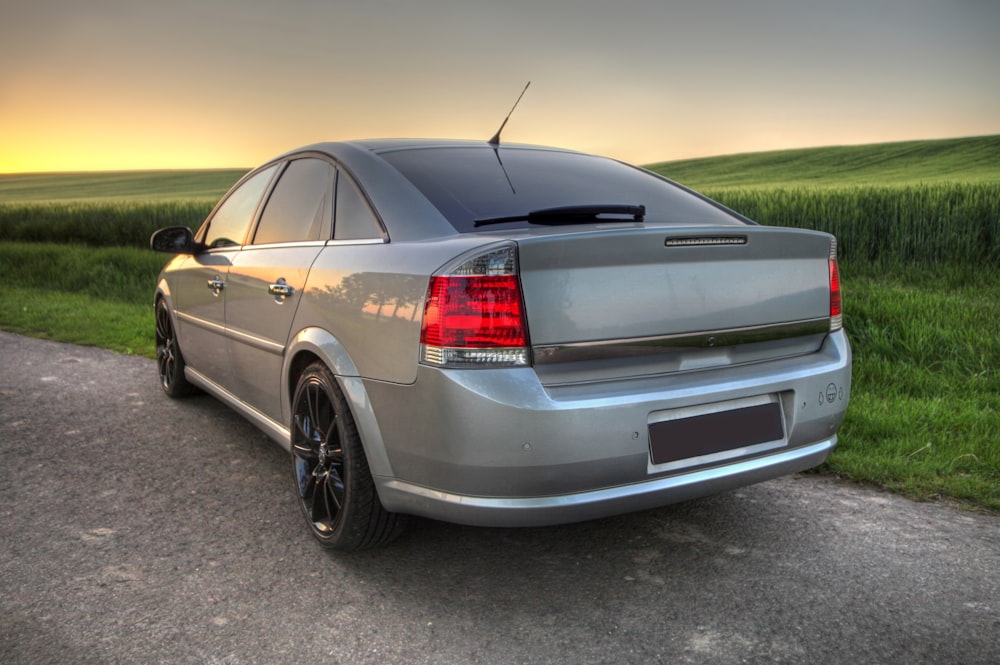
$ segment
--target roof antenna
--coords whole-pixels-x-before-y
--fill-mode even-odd
[[[495,134],[488,142],[490,145],[498,146],[500,142],[500,135],[513,112],[530,85],[530,81],[528,81],[514,105]]]

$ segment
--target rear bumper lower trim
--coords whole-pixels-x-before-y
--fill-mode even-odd
[[[435,490],[395,479],[375,478],[380,497],[386,509],[452,522],[479,526],[510,527],[541,526],[582,521],[653,508],[717,493],[809,469],[822,463],[837,444],[837,436],[819,442],[743,461],[649,480],[628,485],[556,496],[503,498],[467,496]]]

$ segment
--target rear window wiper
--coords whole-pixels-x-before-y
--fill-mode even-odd
[[[541,209],[518,215],[480,219],[474,221],[474,227],[515,222],[526,221],[533,224],[550,225],[587,223],[592,221],[613,222],[643,222],[646,211],[645,205],[599,204],[597,205],[563,206]]]

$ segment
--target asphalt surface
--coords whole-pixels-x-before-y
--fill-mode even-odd
[[[1000,663],[1000,518],[911,501],[814,475],[785,478],[711,498],[617,518],[560,527],[531,529],[477,529],[417,519],[403,539],[382,550],[347,556],[327,553],[311,541],[293,498],[288,460],[284,451],[213,399],[203,396],[174,402],[161,393],[150,360],[0,333],[0,662],[7,663],[633,663]]]

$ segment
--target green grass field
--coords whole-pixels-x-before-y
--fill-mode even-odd
[[[0,174],[0,204],[19,204],[67,202],[108,203],[135,202],[146,204],[167,201],[200,201],[213,205],[248,169],[221,169],[214,170],[146,171],[69,173]]]
[[[776,151],[657,163],[646,167],[696,190],[727,188],[810,188],[836,188],[860,186],[901,187],[946,183],[977,184],[1000,184],[1000,135],[981,137]]]
[[[764,153],[659,164],[653,168],[712,197],[762,223],[833,231],[840,238],[846,327],[854,350],[854,390],[839,446],[822,469],[849,480],[881,486],[917,499],[950,498],[973,508],[1000,511],[1000,261],[1000,136],[979,138]],[[0,176],[0,328],[24,334],[153,356],[152,296],[157,273],[168,257],[143,250],[152,229],[173,224],[197,226],[216,200],[244,172],[234,171]]]

